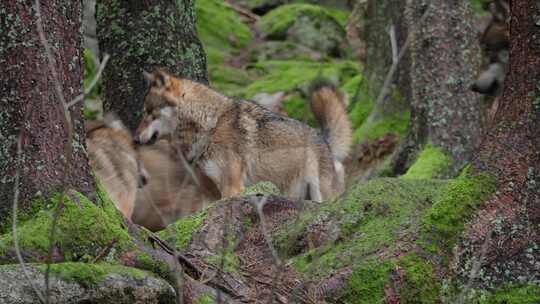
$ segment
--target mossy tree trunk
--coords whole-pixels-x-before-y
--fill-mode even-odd
[[[7,0],[2,2],[0,13],[0,68],[0,195],[0,224],[4,224],[13,201],[16,170],[20,167],[20,209],[31,209],[33,200],[39,198],[45,198],[61,189],[65,174],[67,174],[67,189],[75,189],[87,195],[94,191],[94,181],[91,175],[84,149],[84,136],[80,103],[70,108],[70,112],[74,131],[72,149],[73,155],[71,163],[66,164],[67,157],[65,147],[67,141],[69,125],[65,117],[62,104],[55,91],[55,85],[44,47],[40,42],[36,25],[37,19],[34,1],[23,1]],[[44,31],[49,42],[63,97],[67,103],[82,93],[82,57],[80,28],[81,24],[81,2],[50,0],[52,1],[41,1],[41,12]],[[17,145],[19,137],[22,154],[18,162]]]
[[[477,172],[488,172],[497,179],[499,185],[497,194],[477,213],[477,219],[472,222],[458,251],[458,264],[466,270],[465,264],[473,259],[479,260],[479,255],[469,254],[473,252],[481,252],[480,248],[484,248],[484,262],[480,271],[483,277],[479,277],[477,283],[496,285],[503,283],[522,284],[528,282],[538,282],[540,278],[538,267],[540,260],[540,100],[540,27],[538,26],[540,18],[540,2],[532,0],[513,0],[511,4],[512,17],[511,21],[509,67],[502,98],[497,111],[474,161],[474,167]],[[492,278],[483,282],[478,282],[484,278]]]
[[[157,67],[167,68],[173,74],[207,83],[206,58],[202,45],[197,37],[195,23],[195,14],[192,0],[170,1],[166,0],[130,1],[106,0],[97,0],[97,28],[100,50],[102,54],[107,53],[111,55],[111,59],[105,69],[103,75],[103,98],[105,111],[114,110],[129,128],[133,130],[137,127],[142,111],[143,100],[147,89],[142,74],[143,69],[151,70]]]
[[[473,26],[471,6],[467,0],[454,1],[437,0],[429,2],[421,1],[408,1],[404,13],[403,24],[411,36],[411,44],[406,62],[408,66],[406,80],[408,86],[404,91],[411,105],[411,113],[408,135],[393,162],[392,168],[393,174],[403,174],[413,161],[416,154],[425,143],[430,143],[446,152],[453,159],[450,175],[454,174],[472,159],[473,153],[480,143],[482,133],[481,106],[478,96],[469,89],[480,63],[480,50]],[[422,21],[423,13],[427,14]]]

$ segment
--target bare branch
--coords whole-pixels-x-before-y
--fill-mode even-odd
[[[45,284],[46,290],[45,299],[45,303],[49,303],[50,290],[49,286],[50,264],[52,258],[54,247],[54,238],[58,219],[63,208],[67,183],[72,159],[73,126],[70,112],[64,97],[61,83],[54,62],[50,45],[47,41],[42,22],[40,0],[35,0],[35,7],[37,19],[36,25],[39,38],[45,50],[48,68],[52,75],[56,95],[62,106],[64,114],[65,123],[68,133],[66,144],[64,148],[65,164],[65,168],[61,185],[61,198],[56,208],[50,232],[48,256],[46,261]]]
[[[30,277],[27,270],[24,260],[22,256],[21,251],[19,244],[17,232],[17,223],[18,201],[19,196],[20,192],[19,190],[20,176],[20,162],[22,154],[22,134],[23,136],[24,124],[21,128],[17,142],[17,167],[15,175],[14,188],[14,195],[12,213],[12,220],[13,242],[17,258],[21,266],[21,268],[26,279],[39,299],[41,303],[47,303],[43,295]]]
[[[110,58],[110,54],[105,54],[101,62],[97,72],[90,84],[84,91],[83,94],[79,95],[67,104],[68,109],[77,103],[83,100],[86,96],[90,94],[92,90],[98,82],[107,63]]]
[[[412,29],[408,35],[405,42],[400,50],[396,60],[393,59],[393,62],[385,78],[383,85],[379,94],[375,102],[375,109],[371,112],[369,116],[363,124],[369,125],[376,119],[379,114],[380,109],[382,105],[383,101],[387,95],[395,74],[400,63],[407,51],[413,39],[415,32],[421,28],[421,26],[427,18],[428,14],[430,11],[431,6],[428,6],[419,21],[415,29]]]

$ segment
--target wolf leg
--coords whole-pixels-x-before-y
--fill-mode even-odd
[[[244,190],[243,173],[243,167],[241,161],[237,159],[230,159],[226,165],[226,169],[222,171],[221,182],[221,189],[222,197],[228,198],[232,197],[237,196]]]

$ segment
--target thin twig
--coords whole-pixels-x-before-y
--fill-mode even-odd
[[[84,91],[83,94],[78,95],[78,96],[68,103],[67,108],[69,108],[81,101],[84,100],[85,97],[89,95],[94,87],[98,82],[107,63],[110,58],[110,54],[105,54],[101,62],[97,72],[90,84]]]
[[[260,220],[260,225],[262,234],[267,244],[270,249],[274,264],[276,268],[272,276],[271,295],[268,303],[274,303],[276,296],[276,292],[277,282],[280,276],[282,268],[282,263],[276,250],[273,244],[270,234],[269,234],[265,220],[263,209],[268,199],[268,196],[264,196],[257,202],[255,202],[256,209]]]
[[[378,109],[382,108],[382,103],[385,97],[387,96],[389,88],[391,85],[395,74],[399,65],[410,46],[413,37],[413,33],[421,28],[421,26],[427,18],[428,14],[430,10],[430,6],[428,6],[419,21],[417,25],[408,35],[404,44],[399,52],[397,59],[392,64],[387,74],[384,82],[380,92],[375,102],[375,110],[372,111],[369,116],[363,124],[370,125],[377,117],[379,113]]]
[[[17,223],[18,201],[19,196],[20,192],[19,190],[20,176],[21,158],[22,154],[22,141],[24,126],[24,121],[17,141],[17,167],[15,175],[14,188],[14,193],[12,215],[12,220],[13,242],[15,250],[16,255],[19,262],[24,275],[27,280],[39,299],[40,303],[47,303],[43,295],[30,277],[23,258],[21,252],[19,245],[18,237],[17,232]]]
[[[54,87],[58,98],[63,109],[65,122],[68,132],[67,141],[64,149],[65,163],[65,167],[61,185],[61,198],[56,208],[51,227],[49,239],[50,244],[49,245],[48,256],[46,261],[45,284],[46,289],[45,302],[47,304],[49,303],[50,289],[49,283],[50,267],[54,246],[54,239],[56,231],[57,222],[64,205],[66,186],[69,176],[68,172],[70,171],[72,156],[73,126],[71,122],[71,115],[63,94],[62,86],[54,63],[54,59],[52,55],[51,48],[46,38],[42,23],[41,8],[39,0],[35,0],[35,7],[37,19],[36,24],[39,38],[41,43],[44,47],[47,59],[47,64],[53,78]]]

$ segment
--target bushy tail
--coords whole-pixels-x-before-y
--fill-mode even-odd
[[[352,142],[352,132],[346,109],[346,99],[345,95],[339,92],[329,81],[320,79],[315,81],[311,86],[310,93],[310,99],[311,109],[323,132],[323,134],[329,145],[335,160],[341,162],[346,158],[350,151]]]

